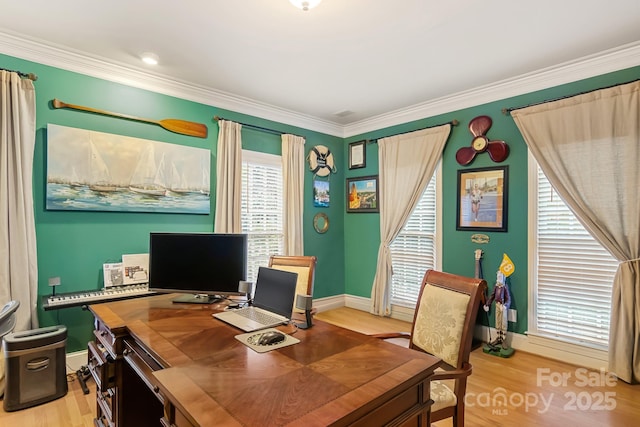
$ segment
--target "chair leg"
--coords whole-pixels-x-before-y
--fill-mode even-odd
[[[456,406],[453,417],[452,424],[452,425],[456,427],[464,427],[465,420],[464,417],[464,404],[460,403]]]

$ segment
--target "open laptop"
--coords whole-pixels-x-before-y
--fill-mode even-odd
[[[287,323],[292,313],[297,280],[297,273],[263,267],[259,267],[255,288],[255,294],[252,306],[234,310],[215,313],[213,316],[246,332],[250,332]]]

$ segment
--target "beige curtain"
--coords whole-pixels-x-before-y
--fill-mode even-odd
[[[426,188],[435,170],[450,132],[451,125],[445,125],[385,138],[378,140],[379,152],[379,186],[380,208],[380,228],[381,242],[378,253],[376,272],[372,288],[370,312],[377,315],[388,316],[392,313],[389,292],[392,275],[392,262],[389,246],[402,229]]]
[[[282,154],[283,176],[284,186],[283,190],[284,206],[284,247],[285,255],[291,256],[300,255],[304,255],[303,236],[303,216],[304,194],[304,148],[305,140],[303,137],[287,134],[282,135]]]
[[[214,232],[219,233],[242,233],[241,216],[241,194],[242,155],[241,124],[221,119],[218,123],[219,127],[216,168],[216,198]]]
[[[553,186],[589,232],[620,261],[613,285],[609,348],[609,370],[626,382],[640,382],[640,147],[640,81],[534,106],[515,110],[511,114],[535,158]]]
[[[38,327],[37,306],[38,270],[32,182],[36,124],[35,89],[31,80],[20,78],[17,73],[0,71],[0,306],[11,300],[17,300],[21,303],[16,316],[16,332]]]

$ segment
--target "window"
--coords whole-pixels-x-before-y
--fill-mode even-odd
[[[437,205],[436,190],[436,175],[434,174],[416,207],[402,230],[390,246],[393,272],[391,288],[391,304],[406,307],[413,309],[416,305],[423,277],[427,269],[436,267],[436,209]]]
[[[618,263],[583,227],[552,187],[541,169],[536,165],[537,172],[534,177],[537,206],[534,217],[535,231],[532,236],[535,241],[536,256],[533,264],[532,297],[533,318],[530,322],[531,332],[554,337],[560,340],[598,347],[606,347],[608,343],[612,284]]]
[[[284,247],[283,214],[283,189],[281,156],[243,150],[242,173],[242,194],[241,209],[242,231],[248,234],[248,265],[247,276],[249,281],[255,281],[259,267],[268,265],[269,255],[283,253]]]

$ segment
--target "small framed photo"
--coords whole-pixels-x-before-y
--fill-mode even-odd
[[[364,168],[366,165],[366,141],[362,141],[356,142],[349,144],[349,169],[353,169]]]
[[[347,210],[348,213],[372,213],[379,212],[379,200],[378,179],[377,175],[368,176],[353,178],[346,178]]]
[[[313,180],[313,185],[314,207],[330,207],[330,188],[329,181]]]
[[[471,230],[507,232],[508,180],[508,166],[498,167],[462,170],[458,170],[457,195],[457,207],[456,230]]]

